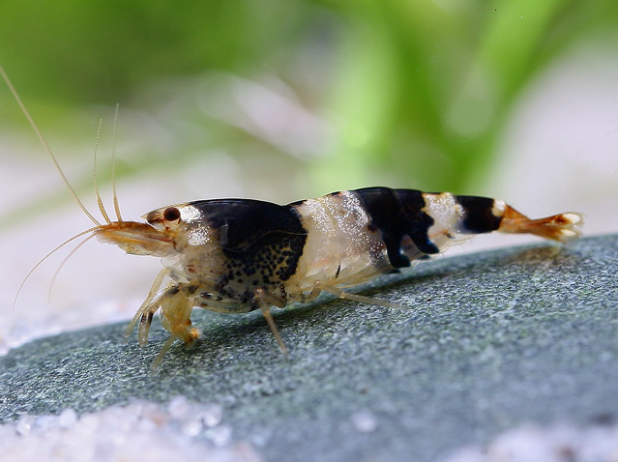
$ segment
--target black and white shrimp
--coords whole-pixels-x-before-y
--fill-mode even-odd
[[[391,307],[389,302],[347,293],[341,290],[364,283],[379,275],[410,266],[474,235],[496,231],[511,233],[528,233],[559,241],[565,241],[579,236],[582,216],[572,212],[531,220],[500,200],[471,196],[459,196],[448,193],[425,193],[409,189],[366,188],[357,190],[336,192],[325,196],[284,205],[245,199],[202,200],[162,208],[146,214],[146,224],[131,222],[113,222],[93,230],[100,240],[117,245],[128,253],[162,257],[165,266],[130,325],[129,332],[139,320],[139,343],[145,345],[152,316],[160,309],[162,324],[172,334],[166,348],[176,338],[190,345],[198,338],[198,331],[191,326],[190,314],[193,306],[228,313],[241,313],[260,309],[284,352],[285,347],[270,314],[270,306],[284,307],[293,302],[307,302],[313,300],[323,291],[345,298]],[[160,291],[164,278],[170,278],[168,285]]]
[[[283,308],[291,303],[313,301],[323,290],[341,298],[387,306],[396,306],[389,302],[349,293],[343,290],[366,282],[380,275],[411,266],[475,235],[495,231],[506,233],[527,233],[562,242],[579,237],[583,217],[574,211],[539,219],[530,219],[500,200],[447,193],[425,193],[417,190],[376,187],[334,193],[285,205],[247,199],[200,200],[160,208],[145,215],[145,222],[123,221],[116,206],[116,220],[110,219],[99,201],[105,223],[101,224],[89,214],[73,192],[76,201],[94,222],[96,226],[79,235],[91,233],[104,242],[116,245],[129,254],[154,256],[162,258],[164,268],[155,279],[146,299],[136,313],[127,330],[129,336],[137,323],[139,345],[146,344],[153,315],[159,310],[163,327],[171,334],[155,362],[156,366],[176,338],[191,346],[200,335],[191,322],[191,313],[194,306],[225,313],[242,313],[261,310],[281,349],[287,351],[270,312],[272,306]],[[54,158],[15,92],[15,96],[49,153]],[[12,85],[0,67],[1,73],[13,91]]]

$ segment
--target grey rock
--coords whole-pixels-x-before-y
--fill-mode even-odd
[[[203,332],[203,339],[191,350],[176,342],[157,371],[149,369],[167,335],[155,322],[149,345],[140,349],[133,337],[128,344],[123,341],[124,324],[108,325],[32,341],[0,358],[0,422],[14,421],[22,414],[57,414],[69,407],[83,414],[139,398],[163,403],[180,394],[198,403],[222,403],[225,423],[232,427],[235,437],[255,442],[266,459],[291,461],[432,460],[464,444],[485,442],[501,431],[529,421],[544,423],[566,420],[580,425],[602,425],[618,417],[618,235],[582,239],[565,246],[542,244],[463,256],[424,263],[409,273],[385,277],[362,292],[367,295],[394,300],[411,308],[398,310],[330,299],[311,304],[275,311],[275,319],[291,353],[284,357],[259,312],[236,316],[194,311],[194,322]]]

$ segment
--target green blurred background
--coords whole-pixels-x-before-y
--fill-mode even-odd
[[[126,153],[119,156],[119,177],[165,171],[170,176],[200,159],[221,151],[244,172],[243,180],[279,185],[284,191],[277,200],[275,192],[248,188],[250,194],[282,203],[335,190],[374,185],[476,193],[490,174],[497,141],[519,95],[533,79],[575,42],[616,36],[618,2],[603,0],[391,0],[371,1],[241,0],[161,2],[134,1],[60,1],[7,0],[0,2],[0,60],[46,135],[65,140],[72,136],[95,143],[97,117],[112,121],[114,104],[121,104],[119,131],[129,131],[134,109],[152,125],[131,140],[131,161]],[[0,109],[4,133],[27,127],[5,88]],[[80,193],[92,184],[90,176],[75,182]],[[90,108],[93,120],[82,118],[84,108]],[[101,168],[102,182],[108,178],[107,169]],[[120,149],[128,143],[119,135]],[[71,161],[60,155],[63,166]],[[92,150],[81,154],[91,158]]]

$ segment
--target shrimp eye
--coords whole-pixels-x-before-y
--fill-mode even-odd
[[[163,215],[164,220],[168,222],[174,222],[180,219],[181,214],[180,213],[179,209],[175,207],[169,207],[164,210]]]

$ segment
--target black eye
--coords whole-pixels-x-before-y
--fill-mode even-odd
[[[163,213],[163,217],[166,221],[171,222],[177,221],[180,217],[180,212],[177,208],[173,207],[167,207]]]

